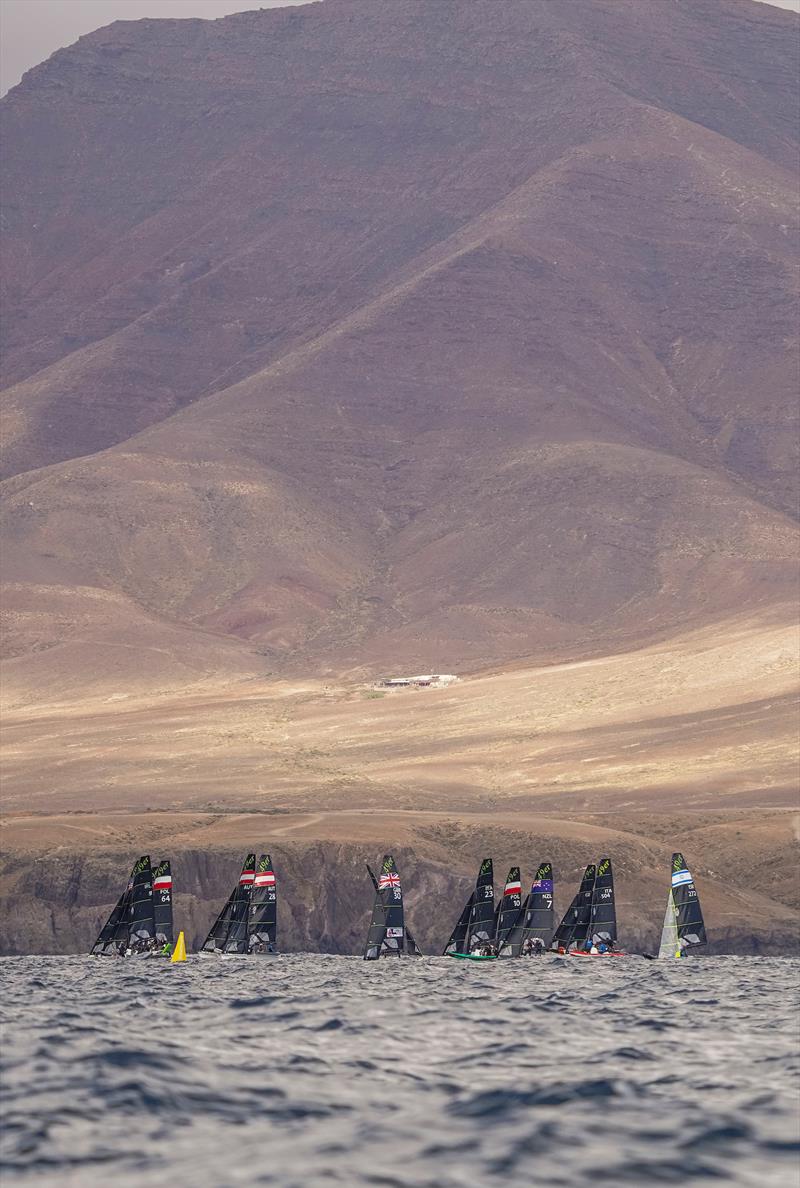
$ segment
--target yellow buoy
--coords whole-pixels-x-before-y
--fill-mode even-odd
[[[184,932],[180,931],[174,950],[171,957],[171,963],[184,962],[187,960]]]

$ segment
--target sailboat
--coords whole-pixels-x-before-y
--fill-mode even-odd
[[[172,884],[169,860],[159,862],[154,873],[149,855],[143,855],[135,862],[125,889],[102,928],[91,950],[91,954],[99,956],[144,957],[168,956],[172,942]],[[154,878],[158,880],[158,889],[154,894]]]
[[[484,960],[496,960],[496,954],[484,951],[493,947],[495,918],[494,905],[493,868],[492,858],[485,858],[482,862],[473,891],[462,912],[444,949],[444,955],[463,959]]]
[[[376,960],[383,957],[396,956],[422,956],[410,929],[405,925],[401,881],[393,856],[385,855],[382,862],[380,874],[378,878],[367,864],[367,869],[375,891],[372,915],[364,950],[364,960]]]
[[[658,954],[658,958],[684,958],[695,948],[706,945],[707,937],[700,902],[693,878],[680,852],[672,855],[671,879]]]
[[[591,920],[592,898],[597,869],[595,864],[589,864],[585,870],[578,891],[557,928],[551,942],[551,949],[561,953],[566,953],[576,946],[582,946],[588,936]]]
[[[514,957],[536,955],[545,950],[550,943],[554,929],[553,889],[554,885],[552,863],[543,861],[539,866],[524,904],[521,908],[512,927],[497,946],[500,957]]]
[[[250,853],[246,857],[237,883],[212,927],[201,948],[201,952],[221,955],[247,954],[248,950],[249,914],[251,893],[255,879],[256,853]]]

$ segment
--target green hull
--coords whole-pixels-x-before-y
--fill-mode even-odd
[[[452,958],[475,961],[493,961],[498,959],[497,955],[489,955],[469,954],[453,952],[446,955]]]

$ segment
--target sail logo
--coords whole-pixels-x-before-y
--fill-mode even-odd
[[[403,927],[390,927],[386,929],[386,937],[390,939],[399,939],[403,937],[404,933]]]
[[[692,883],[692,875],[686,868],[673,872],[671,881],[673,887],[681,886]]]
[[[381,874],[378,885],[378,890],[393,889],[395,888],[400,889],[400,882],[399,875],[395,872],[391,872],[387,873]]]
[[[263,871],[255,875],[254,882],[256,886],[274,886],[276,882],[276,878],[273,871]]]
[[[255,877],[255,873],[252,869],[248,871],[243,871],[240,876],[239,881],[239,885],[250,886],[254,881]]]
[[[171,875],[158,875],[153,882],[153,891],[162,891],[171,889],[172,885]]]
[[[518,880],[513,882],[508,882],[505,886],[504,895],[519,895],[521,892],[521,882]]]
[[[538,892],[552,894],[553,890],[553,880],[549,878],[536,878],[532,884],[532,892]]]

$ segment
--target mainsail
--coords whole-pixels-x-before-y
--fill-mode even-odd
[[[473,895],[466,938],[467,952],[482,944],[492,943],[494,939],[494,903],[493,864],[491,858],[486,858],[482,861]]]
[[[681,853],[672,855],[671,880],[658,957],[685,957],[687,949],[708,943],[699,899],[692,876]]]
[[[591,920],[589,934],[594,945],[605,944],[611,948],[616,944],[617,932],[612,864],[610,858],[602,858],[597,867],[593,890],[591,908]]]
[[[578,891],[554,934],[550,947],[568,949],[572,946],[582,945],[588,935],[591,921],[592,896],[596,873],[596,865],[590,864],[586,868]]]
[[[248,952],[253,953],[277,952],[277,893],[276,878],[269,855],[262,855],[256,866],[249,907]]]
[[[466,943],[475,892],[473,891],[466,903],[449,938],[443,951],[444,955],[451,953],[466,953]]]
[[[153,894],[154,931],[157,944],[161,946],[167,944],[171,947],[173,943],[173,915],[171,866],[169,860],[163,860],[153,869],[153,880],[152,884]]]
[[[255,876],[256,854],[252,853],[247,855],[237,884],[219,915],[202,946],[203,951],[220,953],[225,952],[246,952],[249,899]]]
[[[520,867],[512,867],[508,873],[502,897],[498,903],[495,915],[495,942],[498,952],[506,945],[509,937],[520,919],[522,911],[522,894],[520,872]]]
[[[136,952],[141,952],[150,948],[155,936],[155,929],[151,862],[149,856],[144,856],[138,860],[133,869],[129,911],[129,932],[128,943],[130,948]]]

